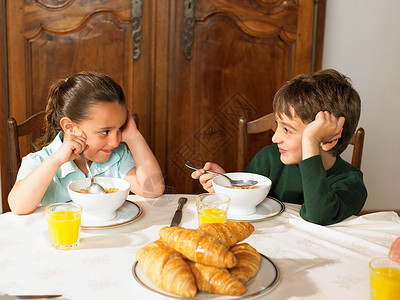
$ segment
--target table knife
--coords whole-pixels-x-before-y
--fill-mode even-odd
[[[174,215],[170,226],[177,226],[180,224],[182,216],[182,209],[184,205],[187,201],[187,198],[183,197],[180,197],[178,201],[178,207]]]
[[[61,295],[0,295],[0,300],[5,299],[44,299],[57,298],[63,296]]]

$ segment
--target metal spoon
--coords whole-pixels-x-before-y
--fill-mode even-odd
[[[227,178],[232,186],[243,187],[247,187],[252,186],[258,183],[258,181],[252,180],[234,180],[228,177],[227,175],[223,174],[208,170],[205,170],[205,172],[223,176],[223,177]],[[186,161],[185,166],[186,166],[191,169],[196,170],[203,169],[196,166],[192,163],[190,161]]]
[[[104,194],[106,193],[102,186],[94,182],[94,179],[89,166],[86,159],[84,152],[82,152],[81,155],[88,171],[88,177],[89,177],[91,181],[88,191],[91,194]]]

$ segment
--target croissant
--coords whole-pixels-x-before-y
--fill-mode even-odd
[[[229,221],[225,223],[205,223],[200,225],[198,229],[208,232],[211,235],[219,239],[222,243],[228,247],[230,247],[243,240],[250,236],[254,230],[254,226],[247,222],[243,222]]]
[[[160,229],[159,234],[164,243],[182,254],[191,261],[197,262],[220,268],[230,268],[236,265],[236,257],[230,252],[228,247],[224,246],[221,242],[204,231],[192,229],[187,229],[176,226],[174,227],[165,227]]]
[[[258,273],[260,266],[261,257],[257,250],[250,245],[246,243],[241,243],[243,244],[238,244],[230,248],[230,249],[237,259],[237,265],[229,270],[230,273],[244,283],[244,284]]]
[[[157,286],[164,290],[175,294],[184,297],[192,298],[196,295],[197,291],[195,280],[190,268],[182,256],[182,255],[164,244],[159,240],[146,245],[136,253],[136,258],[140,266],[148,278]]]
[[[227,269],[219,268],[214,267],[205,265],[200,263],[189,262],[189,265],[194,275],[197,287],[199,290],[209,292],[227,295],[231,295],[235,296],[244,294],[246,292],[246,288],[242,282],[235,277],[230,274]]]

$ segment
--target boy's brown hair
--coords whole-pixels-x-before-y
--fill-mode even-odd
[[[273,103],[273,109],[275,113],[279,115],[284,114],[290,118],[296,117],[291,114],[292,107],[297,117],[307,124],[312,122],[319,111],[328,111],[336,117],[345,117],[345,122],[343,128],[342,135],[337,144],[328,152],[338,157],[347,147],[356,129],[360,117],[361,103],[359,95],[352,86],[349,78],[333,69],[327,69],[306,75],[304,74],[299,75],[283,84],[275,95]]]

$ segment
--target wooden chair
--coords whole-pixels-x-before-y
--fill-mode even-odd
[[[21,164],[21,157],[19,141],[19,137],[27,136],[31,135],[31,141],[38,137],[43,129],[44,125],[44,117],[45,113],[44,111],[40,111],[19,124],[17,124],[16,120],[12,117],[8,118],[7,123],[8,154],[9,162],[9,189],[11,189],[15,183],[18,171]],[[4,212],[10,211],[7,199],[2,199],[3,211]],[[133,113],[132,115],[138,127],[139,122],[137,113]],[[32,145],[30,151],[34,151]]]
[[[239,121],[238,142],[237,170],[243,170],[247,163],[247,135],[265,132],[270,130],[275,131],[276,127],[275,118],[273,112],[258,119],[248,122],[245,117],[240,117]],[[365,133],[365,130],[361,127],[356,131],[351,140],[350,143],[353,147],[352,159],[351,164],[356,168],[360,169],[361,165],[362,156]]]
[[[14,185],[21,162],[20,148],[19,141],[19,137],[32,135],[32,141],[39,136],[44,127],[44,111],[40,111],[19,124],[17,124],[16,120],[12,117],[8,118],[7,123],[8,152],[9,162],[9,179],[10,189]],[[30,150],[34,150],[32,145]]]

